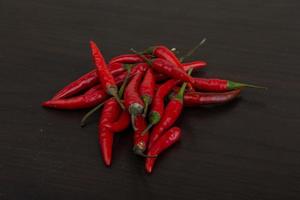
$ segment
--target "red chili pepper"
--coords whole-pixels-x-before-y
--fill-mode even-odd
[[[151,135],[150,133],[149,146],[149,150],[153,144],[154,144],[164,131],[168,129],[173,125],[180,115],[182,110],[183,104],[183,97],[184,93],[187,83],[185,82],[180,89],[178,93],[175,97],[170,100],[166,107],[162,118],[159,122],[153,129]]]
[[[191,107],[203,105],[218,104],[220,104],[228,102],[238,97],[241,91],[240,89],[236,89],[238,90],[233,90],[228,92],[220,93],[208,93],[194,92],[186,93],[184,96],[184,106]]]
[[[153,72],[151,68],[149,68],[146,73],[143,80],[140,85],[140,94],[145,106],[144,109],[144,116],[146,116],[148,110],[148,106],[152,103],[152,101],[155,91],[155,78]]]
[[[188,82],[193,83],[193,81],[192,77],[187,74],[183,69],[179,68],[175,65],[168,61],[161,58],[157,58],[152,60],[147,59],[145,56],[139,53],[133,49],[130,49],[134,52],[139,55],[156,71],[160,73],[162,73],[172,78],[181,80],[185,82]]]
[[[121,132],[128,128],[130,124],[130,116],[127,110],[123,110],[119,117],[116,121],[112,123],[111,128],[112,131],[115,132]]]
[[[152,102],[151,111],[149,115],[149,124],[145,130],[145,132],[149,130],[152,126],[158,123],[163,115],[164,111],[164,102],[165,98],[171,91],[180,81],[179,80],[171,79],[159,86]]]
[[[133,150],[135,154],[145,157],[147,157],[144,153],[145,149],[146,151],[149,135],[147,131],[145,134],[142,134],[143,130],[144,131],[147,126],[145,118],[140,115],[138,115],[137,117],[136,115],[135,123],[136,129],[134,133],[134,145]]]
[[[229,80],[215,79],[196,78],[192,78],[194,79],[194,81],[193,85],[195,89],[198,89],[203,91],[216,92],[223,92],[241,88],[246,87],[258,88],[263,89],[267,89],[264,87],[253,85],[242,83],[234,82]]]
[[[107,93],[115,97],[115,98],[118,102],[123,110],[125,108],[120,99],[118,95],[118,88],[114,79],[112,75],[108,69],[104,59],[100,51],[95,43],[96,42],[90,41],[90,46],[94,60],[95,64],[97,68],[98,75],[101,85],[105,88]]]
[[[200,60],[198,61],[190,62],[186,63],[182,63],[182,65],[185,71],[188,71],[189,69],[193,69],[195,70],[200,69],[206,66],[208,64],[204,61],[200,61]],[[156,80],[158,81],[162,81],[168,79],[168,76],[164,75],[166,74],[158,73],[154,73],[155,77]]]
[[[144,73],[142,72],[138,72],[132,79],[127,86],[124,93],[124,99],[125,105],[131,115],[132,127],[133,125],[134,130],[136,130],[135,123],[135,117],[138,115],[143,113],[144,106],[144,102],[143,101],[140,97],[140,95],[138,91],[138,88],[143,77]]]
[[[165,150],[167,149],[179,140],[181,136],[181,129],[177,127],[173,127],[164,133],[153,145],[149,150],[148,152],[148,156],[152,156],[148,158],[147,157],[145,164],[145,168],[148,173],[151,173],[153,169],[154,163],[155,165],[156,158],[150,158],[153,156],[156,156],[160,154]]]
[[[139,56],[135,54],[122,54],[124,55],[120,55],[115,57],[111,59],[109,63],[111,64],[116,63],[131,63],[131,64],[144,62],[144,60]],[[150,58],[153,56],[149,55],[144,55],[148,58]]]
[[[76,80],[72,82],[66,86],[61,90],[57,93],[56,93],[52,99],[53,100],[61,99],[69,97],[74,95],[84,90],[93,86],[99,82],[98,73],[97,75],[97,70],[93,70],[85,74]],[[109,69],[111,72],[113,76],[118,76],[118,75],[123,73],[126,71],[125,68],[126,65],[119,63],[109,64]]]
[[[118,103],[115,98],[111,98],[105,103],[101,113],[99,121],[98,136],[98,140],[102,154],[102,157],[104,162],[106,166],[110,166],[111,165],[112,153],[112,149],[114,132],[111,129],[111,124],[116,120],[119,115],[121,111],[121,109]]]
[[[87,108],[93,107],[107,99],[108,97],[107,93],[98,85],[93,87],[83,94],[79,96],[74,97],[67,99],[50,100],[43,103],[42,102],[42,106],[51,108],[60,109],[73,110]]]

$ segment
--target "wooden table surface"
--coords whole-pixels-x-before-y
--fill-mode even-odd
[[[57,199],[136,199],[140,200],[153,199],[232,199],[236,200],[285,199],[300,199],[300,70],[299,47],[300,23],[300,2],[296,0],[279,1],[239,0],[217,1],[204,0],[200,1],[193,0],[177,1],[166,0],[156,1],[78,0],[1,0],[0,5],[0,42],[1,90],[0,167],[0,199],[36,200]],[[182,141],[160,157],[152,175],[145,175],[142,159],[132,155],[132,135],[128,132],[119,135],[115,138],[113,164],[111,168],[105,168],[101,160],[97,140],[97,116],[93,117],[89,126],[83,129],[79,128],[79,120],[86,111],[58,111],[40,108],[40,103],[49,98],[64,85],[93,68],[88,42],[92,39],[99,43],[107,59],[119,54],[127,52],[131,46],[139,50],[151,45],[164,44],[170,47],[175,47],[184,52],[201,40],[204,36],[208,39],[207,43],[194,55],[192,59],[205,59],[210,65],[196,75],[208,77],[219,77],[258,84],[269,87],[267,91],[250,89],[243,91],[240,99],[227,105],[209,108],[199,108],[185,109],[177,123],[183,130]]]

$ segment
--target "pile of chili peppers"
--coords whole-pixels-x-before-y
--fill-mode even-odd
[[[145,166],[146,172],[151,173],[156,160],[161,153],[180,140],[182,130],[174,125],[181,113],[184,106],[189,107],[193,107],[216,104],[223,104],[232,100],[239,96],[241,89],[247,87],[251,87],[260,88],[258,86],[235,82],[229,80],[200,78],[190,76],[192,71],[199,70],[207,65],[206,61],[198,60],[191,62],[183,62],[187,57],[191,56],[194,51],[202,45],[205,39],[188,52],[185,56],[178,58],[174,49],[171,50],[163,45],[155,46],[148,48],[141,52],[131,49],[132,53],[116,56],[107,63],[95,42],[91,41],[90,46],[92,55],[96,68],[72,82],[61,90],[51,99],[42,103],[42,106],[50,108],[70,110],[93,108],[82,118],[81,126],[84,126],[89,116],[100,110],[98,134],[99,146],[105,166],[110,166],[112,161],[112,150],[114,135],[119,132],[122,132],[132,126],[133,132],[133,152],[140,156],[145,157]]]

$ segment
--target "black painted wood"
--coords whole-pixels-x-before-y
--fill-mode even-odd
[[[0,42],[1,90],[0,169],[0,199],[177,199],[300,199],[300,142],[299,127],[300,119],[299,104],[300,100],[299,87],[300,76],[299,65],[300,4],[298,0],[279,1],[239,0],[222,1],[196,0],[175,1],[167,0],[156,1],[76,0],[71,1],[65,0],[1,0],[0,5]],[[228,105],[211,108],[186,109],[177,124],[184,129],[182,141],[159,158],[153,174],[149,176],[144,173],[143,160],[131,154],[132,137],[129,133],[119,134],[115,140],[113,164],[110,169],[103,166],[97,143],[97,128],[95,122],[83,130],[79,126],[79,121],[85,111],[64,112],[40,108],[40,102],[50,97],[60,88],[77,77],[93,68],[88,45],[88,41],[93,38],[100,46],[107,58],[126,52],[131,47],[141,49],[150,45],[163,43],[171,47],[176,47],[184,52],[204,37],[208,38],[207,44],[193,57],[204,59],[209,62],[209,67],[198,74],[199,76],[220,77],[259,84],[269,87],[269,91],[247,90],[242,93],[242,98]],[[95,115],[93,122],[98,121]]]

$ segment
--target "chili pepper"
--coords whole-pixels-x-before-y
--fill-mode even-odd
[[[149,124],[143,133],[148,131],[154,125],[158,123],[163,115],[164,111],[164,99],[175,86],[180,82],[179,80],[171,79],[159,86],[154,97],[151,108],[151,111],[149,115]]]
[[[151,103],[154,95],[155,89],[155,78],[153,72],[151,68],[149,68],[146,73],[142,82],[141,81],[140,90],[140,94],[145,106],[143,115],[146,116],[148,109],[148,107]]]
[[[144,73],[142,72],[138,72],[132,79],[127,86],[124,93],[124,99],[125,105],[131,115],[132,127],[133,125],[134,130],[136,130],[135,123],[135,118],[137,115],[142,113],[144,108],[144,103],[140,97],[138,90],[138,88],[139,86]]]
[[[182,63],[182,65],[185,71],[188,71],[190,69],[194,69],[194,70],[203,68],[204,67],[208,64],[204,61],[198,60],[200,61],[195,61],[186,63]],[[154,73],[155,77],[156,80],[158,81],[162,81],[168,79],[168,76],[164,75],[166,74],[158,73]]]
[[[123,85],[126,84],[127,80],[125,79],[128,79],[136,74],[141,72],[142,73],[146,70],[148,65],[145,63],[141,63],[139,64],[138,64],[131,70],[130,71],[131,67],[127,69],[129,69],[130,70],[126,73],[124,73],[118,76],[115,80],[118,85],[123,82],[123,84],[121,87],[119,91],[120,98],[121,98],[123,94],[123,89],[121,88],[124,88]],[[101,104],[100,104],[95,107],[87,113],[84,116],[81,121],[81,127],[85,126],[85,123],[88,118],[99,109],[102,107],[103,103]],[[129,73],[129,77],[128,75]],[[123,81],[124,79],[124,83]]]
[[[241,88],[246,87],[258,88],[263,89],[267,89],[264,87],[253,85],[242,83],[234,82],[229,80],[217,79],[213,79],[197,78],[193,78],[194,80],[193,86],[197,89],[204,91],[215,92],[223,92]]]
[[[112,123],[111,128],[112,131],[115,132],[121,132],[128,128],[130,124],[130,115],[127,110],[123,110],[119,117],[116,121]]]
[[[145,168],[148,173],[151,173],[153,169],[154,163],[155,165],[156,158],[152,158],[152,155],[153,156],[157,156],[167,149],[179,140],[181,136],[181,129],[177,127],[173,127],[164,133],[153,145],[149,150],[147,155],[151,157],[147,158],[145,164]]]
[[[90,46],[96,67],[97,67],[98,76],[101,84],[106,90],[107,93],[115,97],[115,98],[118,102],[123,110],[125,108],[120,99],[118,95],[118,88],[114,79],[112,75],[109,71],[106,64],[104,59],[100,51],[95,43],[96,42],[90,41]]]
[[[156,71],[164,74],[175,79],[178,79],[187,82],[193,83],[193,81],[192,77],[187,74],[183,69],[179,68],[173,64],[168,61],[161,58],[157,58],[152,60],[147,59],[145,56],[139,53],[133,49],[130,49],[134,52],[139,55]]]
[[[228,92],[220,93],[208,93],[194,92],[186,93],[184,96],[184,106],[191,107],[203,105],[218,104],[225,103],[230,101],[238,97],[241,91],[240,89],[236,89]]]
[[[115,57],[111,59],[109,63],[111,64],[116,63],[128,63],[132,64],[144,62],[144,60],[139,56],[135,54],[122,54],[124,55],[120,55]],[[144,55],[148,58],[152,58],[152,56],[150,55]]]
[[[166,107],[163,115],[162,118],[156,126],[154,127],[150,136],[149,143],[149,150],[153,144],[154,144],[164,131],[171,127],[178,118],[180,115],[182,110],[183,104],[183,99],[184,93],[187,83],[185,83],[187,82],[183,83],[178,93],[175,97],[170,100]],[[188,72],[191,73],[191,70]]]
[[[106,99],[108,98],[108,96],[104,90],[98,85],[96,85],[83,94],[78,96],[66,99],[50,100],[43,103],[42,102],[42,106],[47,107],[58,109],[74,110],[78,109],[89,108],[94,106],[102,102]]]
[[[104,105],[104,106],[101,113],[99,121],[98,136],[98,140],[102,154],[102,157],[104,162],[106,166],[110,166],[111,165],[112,151],[113,139],[114,133],[111,129],[111,125],[117,118],[117,117],[121,111],[121,109],[118,103],[115,98],[110,98]]]
[[[145,157],[147,157],[148,156],[144,154],[145,149],[146,151],[149,135],[147,131],[145,134],[142,134],[142,133],[145,129],[147,125],[146,122],[145,118],[140,115],[138,115],[137,117],[136,115],[135,123],[136,129],[134,133],[134,145],[133,150],[135,154]]]
[[[53,100],[62,99],[76,94],[83,90],[93,86],[93,85],[97,84],[99,80],[98,77],[97,70],[93,70],[85,74],[78,79],[72,82],[66,86],[61,90],[57,93],[56,93],[52,99]],[[127,64],[115,63],[109,65],[109,69],[111,72],[113,76],[117,76],[122,73],[125,72],[125,68],[127,67]]]

